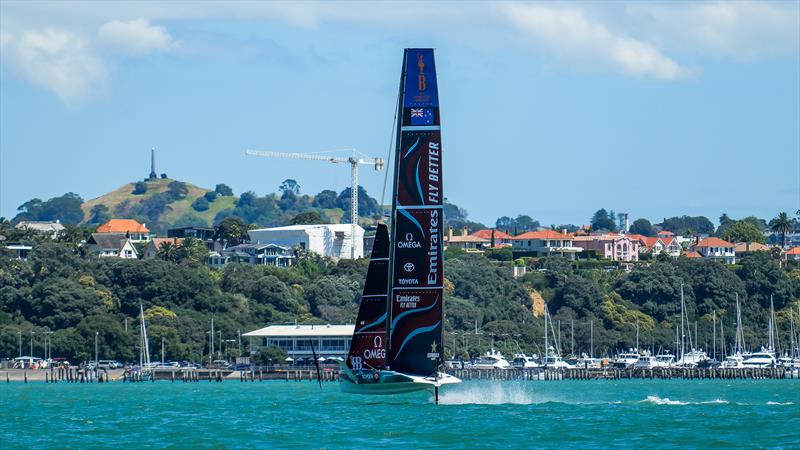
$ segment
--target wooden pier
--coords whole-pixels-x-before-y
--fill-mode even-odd
[[[601,379],[610,380],[633,379],[695,379],[699,380],[714,379],[775,379],[798,378],[798,372],[790,372],[783,368],[776,368],[670,368],[636,369],[601,368],[545,369],[538,368],[524,369],[476,369],[472,368],[458,369],[448,369],[446,372],[463,380],[536,380],[540,381],[563,380],[596,380]]]

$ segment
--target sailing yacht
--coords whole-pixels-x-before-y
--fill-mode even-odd
[[[390,237],[386,225],[380,224],[378,228],[348,358],[342,364],[340,386],[343,392],[366,394],[393,394],[433,389],[438,402],[438,387],[460,382],[458,378],[438,371],[443,361],[443,227],[442,154],[438,92],[433,49],[405,49],[397,113],[397,129],[392,197],[392,228]]]
[[[139,365],[137,372],[141,380],[145,381],[149,380],[152,375],[152,368],[149,351],[149,342],[147,336],[146,326],[143,309],[143,306],[140,302],[140,315],[141,321],[140,325],[139,360]]]

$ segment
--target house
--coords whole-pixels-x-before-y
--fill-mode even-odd
[[[700,241],[692,247],[692,250],[696,251],[702,255],[703,257],[724,262],[728,264],[735,264],[736,256],[735,245],[731,243],[715,237],[710,237]]]
[[[241,263],[257,265],[269,265],[279,267],[289,267],[293,265],[295,260],[295,256],[292,248],[285,247],[270,243],[265,244],[255,243],[248,243],[234,246],[218,251],[212,252],[209,256],[209,264],[213,267],[218,268],[230,263]]]
[[[794,261],[800,261],[800,247],[794,247],[784,253],[784,260],[789,261],[789,260]]]
[[[462,228],[461,235],[457,236],[454,235],[452,227],[449,227],[447,235],[444,239],[446,248],[454,247],[459,248],[467,252],[473,252],[482,253],[485,248],[489,248],[491,243],[490,240],[468,234],[467,226]]]
[[[55,221],[21,221],[14,227],[19,230],[29,230],[48,236],[52,239],[56,239],[58,236],[65,228],[58,219]]]
[[[631,239],[625,235],[611,233],[610,234],[583,236],[577,236],[573,238],[573,245],[583,249],[582,255],[587,257],[590,255],[602,259],[608,259],[614,261],[638,261],[639,257],[639,243],[638,239]]]
[[[167,238],[193,238],[201,240],[205,243],[207,248],[211,251],[218,250],[215,246],[216,229],[209,227],[178,227],[178,228],[167,229]],[[225,243],[221,243],[222,246],[225,246]]]
[[[565,232],[560,232],[552,230],[544,230],[542,231],[534,231],[521,234],[512,238],[512,247],[514,251],[514,257],[525,256],[549,256],[553,255],[566,257],[570,259],[574,259],[576,254],[584,250],[573,245],[573,240],[574,236]]]
[[[315,357],[322,357],[327,359],[336,358],[343,359],[347,357],[354,330],[354,325],[273,325],[246,333],[241,336],[250,339],[250,353],[255,354],[260,348],[279,347],[288,354],[287,363],[303,365],[313,364]]]
[[[640,253],[650,253],[654,257],[661,254],[666,254],[674,258],[676,258],[682,254],[683,249],[676,237],[650,237],[638,235],[627,235],[632,239],[640,242]]]
[[[736,254],[741,258],[749,254],[756,252],[771,252],[771,247],[757,242],[744,242],[740,243],[736,243],[735,248]]]
[[[85,244],[90,253],[100,257],[116,257],[126,259],[133,259],[138,258],[138,254],[131,240],[127,234],[119,233],[93,233]]]
[[[364,229],[359,226],[352,227],[351,224],[318,224],[316,225],[296,225],[250,230],[248,232],[251,243],[268,244],[273,244],[291,249],[295,247],[316,253],[322,256],[337,259],[363,258]]]
[[[150,230],[143,224],[138,223],[136,220],[128,219],[112,219],[97,228],[96,233],[126,234],[132,242],[146,242],[150,240]]]
[[[698,258],[702,258],[703,256],[699,253],[696,251],[688,251],[683,254],[685,257],[693,259]]]
[[[176,247],[180,246],[184,240],[181,238],[154,238],[149,241],[144,253],[143,259],[152,259],[157,257],[162,245],[166,243],[170,244]]]
[[[10,244],[5,247],[13,253],[13,258],[20,260],[27,260],[28,255],[30,251],[31,251],[33,247],[29,245],[19,244]]]
[[[676,236],[673,232],[666,230],[662,230],[657,233],[657,237],[662,238],[672,238]]]
[[[491,247],[492,238],[494,237],[494,247],[508,247],[512,246],[512,235],[496,229],[483,229],[475,232],[470,235],[470,236],[488,241]]]

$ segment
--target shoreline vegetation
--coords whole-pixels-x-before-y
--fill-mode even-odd
[[[296,266],[288,268],[231,264],[218,271],[191,257],[177,262],[158,260],[127,260],[83,256],[75,243],[41,242],[24,261],[0,256],[0,356],[14,358],[20,352],[43,356],[46,343],[53,357],[63,357],[75,363],[93,359],[95,338],[101,359],[135,361],[139,304],[143,303],[152,348],[165,341],[165,360],[207,361],[209,323],[214,317],[218,352],[220,341],[228,341],[221,350],[223,359],[239,357],[238,334],[275,323],[346,323],[354,320],[368,261],[342,260],[335,262],[310,254],[300,255]],[[721,351],[723,339],[728,353],[734,342],[735,296],[740,298],[746,345],[753,348],[766,344],[770,299],[774,302],[779,351],[789,350],[790,310],[796,310],[800,278],[800,267],[792,262],[783,266],[768,253],[754,253],[735,265],[685,258],[656,260],[636,265],[630,273],[558,258],[525,258],[528,273],[516,279],[511,276],[512,263],[448,248],[445,259],[447,314],[445,351],[446,359],[469,359],[493,347],[505,353],[542,353],[544,318],[536,307],[537,299],[547,303],[560,352],[588,353],[591,340],[596,357],[636,346],[638,323],[640,348],[674,349],[675,327],[680,321],[680,286],[684,287],[690,331],[697,322],[697,344],[707,350],[713,346],[712,315],[723,324],[724,338],[716,331],[717,349]],[[253,359],[281,357],[266,349]],[[249,343],[242,341],[241,351],[245,353]]]

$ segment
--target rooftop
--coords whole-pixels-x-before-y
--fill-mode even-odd
[[[329,325],[273,325],[249,332],[241,335],[247,337],[317,337],[340,336],[351,336],[354,332],[354,325]]]
[[[693,248],[716,247],[728,247],[732,248],[735,247],[734,244],[718,238],[714,237],[710,237],[700,241],[699,243],[693,246]]]
[[[491,240],[492,236],[492,229],[482,229],[471,234],[471,236],[487,240]],[[494,234],[495,240],[508,239],[512,239],[511,235],[502,231],[494,229]]]
[[[135,220],[129,219],[112,219],[107,222],[99,226],[96,231],[98,233],[126,233],[130,232],[137,233],[148,233],[151,231],[145,227],[145,224],[141,224]]]
[[[565,234],[557,231],[551,230],[545,230],[543,231],[536,231],[524,233],[512,238],[514,240],[539,239],[551,239],[555,240],[562,239],[573,239],[573,234]]]

